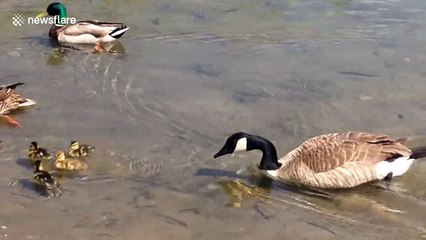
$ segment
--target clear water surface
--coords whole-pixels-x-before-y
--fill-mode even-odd
[[[254,152],[216,159],[211,158],[229,134],[242,130],[273,139],[281,156],[309,137],[328,132],[355,130],[385,133],[395,136],[412,136],[416,140],[413,144],[424,144],[426,111],[425,78],[426,1],[417,0],[315,0],[295,1],[261,0],[209,1],[187,0],[165,1],[106,0],[88,1],[64,1],[70,15],[80,20],[89,18],[124,22],[131,28],[116,47],[121,54],[91,54],[59,48],[46,37],[49,26],[38,25],[12,26],[11,21],[14,12],[32,16],[45,9],[49,1],[5,1],[0,2],[0,54],[1,84],[24,81],[20,93],[38,101],[37,107],[15,116],[24,128],[14,129],[1,122],[1,139],[4,143],[0,160],[0,239],[327,239],[426,239],[426,161],[419,161],[411,171],[388,186],[370,184],[348,191],[333,192],[332,200],[300,193],[283,184],[266,181],[252,172],[261,155]],[[60,180],[65,190],[60,198],[44,200],[32,186],[32,171],[25,159],[29,142],[35,140],[51,150],[64,149],[72,138],[95,145],[98,151],[88,160],[89,170]],[[12,188],[8,183],[20,179]]]

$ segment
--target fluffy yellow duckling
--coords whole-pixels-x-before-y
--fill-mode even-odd
[[[65,157],[65,153],[63,151],[59,151],[56,153],[56,157],[55,166],[57,169],[66,170],[83,170],[88,168],[87,164],[81,161],[74,159],[68,159]]]
[[[31,161],[34,162],[38,160],[48,160],[52,158],[52,156],[49,152],[49,151],[44,148],[41,148],[38,144],[38,143],[34,141],[32,142],[31,143],[28,152],[28,156]]]
[[[70,146],[69,144],[68,150],[67,152],[70,157],[82,157],[87,156],[96,149],[95,148],[95,147],[88,145],[82,144],[84,145],[80,145],[79,142],[75,141],[71,141]]]

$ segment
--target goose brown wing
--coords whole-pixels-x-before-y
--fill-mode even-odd
[[[299,147],[299,151],[296,151],[300,160],[314,172],[325,172],[336,168],[350,162],[354,162],[368,164],[373,164],[396,157],[403,156],[410,156],[412,151],[402,144],[408,140],[404,138],[398,139],[394,139],[388,136],[361,132],[349,132],[347,133],[338,133],[322,135],[310,139],[306,141]]]

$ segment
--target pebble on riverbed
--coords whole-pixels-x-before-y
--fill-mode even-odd
[[[360,96],[359,99],[363,101],[371,100],[374,98],[372,96],[364,95],[362,96]]]

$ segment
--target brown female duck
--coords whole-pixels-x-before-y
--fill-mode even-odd
[[[36,104],[34,100],[27,98],[23,97],[17,93],[15,89],[19,86],[25,84],[21,82],[8,85],[0,85],[0,116],[4,118],[13,126],[18,127],[22,126],[14,119],[8,115],[11,111],[16,110],[22,108],[30,107]]]

